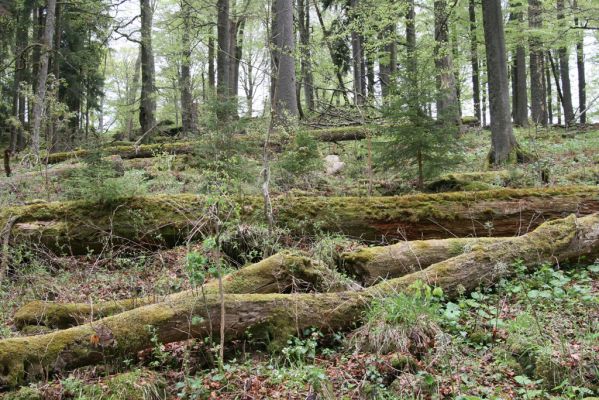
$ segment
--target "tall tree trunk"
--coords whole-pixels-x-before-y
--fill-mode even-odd
[[[301,51],[301,73],[306,107],[308,111],[315,111],[314,96],[314,89],[313,76],[311,62],[310,35],[310,0],[298,0],[297,6],[298,12],[299,32]]]
[[[126,128],[126,137],[130,140],[134,140],[134,114],[135,106],[137,99],[137,95],[139,87],[139,82],[141,78],[141,48],[139,48],[137,56],[134,64],[134,68],[132,77],[131,77],[127,91],[126,97],[128,113]]]
[[[387,42],[384,47],[383,53],[379,62],[379,69],[381,89],[383,98],[387,98],[390,92],[393,88],[393,85],[391,85],[392,79],[396,72],[397,64],[397,53],[396,28],[396,24],[391,24],[382,32],[380,40],[383,40]]]
[[[58,84],[60,77],[60,63],[59,59],[61,38],[62,34],[62,19],[61,4],[57,3],[56,7],[55,20],[54,51],[50,58],[50,63],[49,68],[51,67],[54,77],[54,81]],[[56,118],[52,117],[49,122],[48,127],[48,134],[47,145],[49,153],[56,152],[61,150],[61,144],[58,136],[57,123]]]
[[[32,149],[36,156],[39,157],[40,143],[40,135],[46,97],[46,87],[48,72],[49,55],[53,45],[53,39],[55,28],[55,22],[56,0],[47,0],[46,15],[46,19],[42,44],[42,52],[40,56],[40,64],[38,74],[38,79],[36,96],[33,111],[32,138]]]
[[[512,130],[509,96],[509,86],[507,74],[507,67],[504,32],[501,4],[501,0],[484,0],[483,5],[483,20],[487,58],[487,71],[489,86],[492,142],[490,159],[495,165],[505,163],[512,156],[517,148],[517,142]]]
[[[437,88],[438,92],[436,105],[437,109],[437,115],[440,120],[459,123],[460,120],[455,77],[453,70],[453,64],[451,54],[449,47],[449,34],[448,23],[449,15],[447,11],[447,4],[446,0],[435,0],[434,4],[435,24],[435,63],[437,74]]]
[[[553,106],[552,85],[551,81],[552,71],[552,66],[551,55],[548,50],[546,59],[544,62],[544,78],[546,94],[546,103],[548,123],[550,126],[553,122]],[[556,82],[559,86],[559,82],[557,79]]]
[[[418,63],[416,50],[415,5],[414,0],[408,0],[405,19],[406,39],[406,69],[408,85],[410,106],[411,107],[410,114],[415,118],[423,113],[422,105],[419,98],[419,83],[417,67]]]
[[[482,123],[480,93],[480,75],[479,71],[478,46],[476,16],[476,7],[475,0],[469,0],[469,10],[470,32],[470,54],[472,74],[472,80],[473,102],[475,117],[477,118],[479,125]]]
[[[363,81],[362,79],[363,75],[362,66],[363,57],[361,37],[358,31],[352,28],[351,35],[352,56],[353,64],[353,77],[354,99],[354,104],[358,105],[362,105],[365,99],[363,95],[364,89],[362,85]],[[354,19],[359,15],[356,9],[358,5],[358,0],[350,0],[351,10],[351,18]]]
[[[11,130],[10,149],[13,152],[24,149],[23,125],[25,122],[25,110],[26,102],[21,86],[26,80],[26,64],[27,56],[26,51],[28,44],[28,33],[31,22],[32,3],[26,1],[22,9],[18,12],[16,21],[17,25],[15,35],[15,57],[16,55],[13,88],[13,95],[12,114],[22,125]]]
[[[547,126],[547,110],[546,105],[547,103],[544,80],[544,68],[543,64],[544,56],[542,41],[538,38],[538,33],[532,32],[529,42],[530,52],[530,69],[531,91],[531,116],[533,121],[536,125]],[[529,8],[529,27],[534,30],[542,28],[542,4],[540,0],[528,0]]]
[[[567,127],[574,122],[574,113],[572,99],[570,78],[569,75],[569,53],[567,45],[559,46],[558,52],[559,56],[559,63],[561,79],[561,86],[562,100],[561,98],[564,114],[564,122]],[[563,27],[564,25],[564,0],[557,0],[557,17],[559,25]]]
[[[152,46],[152,27],[153,11],[149,0],[140,0],[141,16],[141,88],[140,113],[139,117],[141,128],[141,134],[144,135],[142,142],[147,143],[156,126],[156,108],[155,71],[154,56]]]
[[[578,90],[579,102],[578,111],[580,114],[580,124],[586,124],[586,79],[585,74],[584,51],[584,34],[580,33],[576,43],[577,61],[578,83]],[[573,7],[575,15],[574,22],[575,26],[579,26],[579,20],[577,14],[580,12],[577,0],[573,0]]]
[[[216,86],[216,77],[214,61],[215,57],[215,50],[214,39],[212,35],[212,28],[211,32],[208,38],[208,85],[212,92],[213,92]]]
[[[228,107],[224,106],[220,103],[227,103],[229,98],[230,64],[231,59],[229,55],[230,51],[229,44],[230,46],[229,11],[229,0],[217,0],[217,9],[218,13],[217,18],[217,64],[216,68],[217,76],[217,97],[220,104],[217,107],[217,115],[220,120],[227,120],[229,117]]]
[[[526,62],[526,55],[524,43],[519,42],[512,54],[513,61],[512,66],[512,88],[513,116],[514,124],[525,128],[528,124],[528,104],[527,85]],[[519,29],[522,26],[523,18],[521,7],[521,3],[517,1],[509,3],[514,9],[509,18],[514,22]]]
[[[191,81],[191,45],[189,31],[191,24],[191,8],[187,0],[182,0],[180,4],[183,23],[181,41],[182,52],[181,57],[180,83],[179,84],[181,92],[180,96],[181,100],[182,124],[182,130],[186,133],[195,133],[196,130],[194,118],[193,101]]]
[[[293,29],[293,0],[275,0],[273,5],[272,26],[272,41],[273,45],[272,58],[273,73],[272,74],[275,79],[275,84],[273,88],[272,104],[273,108],[273,118],[272,123],[276,125],[281,124],[287,124],[297,117],[299,112],[297,103],[294,54],[295,44],[295,37]]]

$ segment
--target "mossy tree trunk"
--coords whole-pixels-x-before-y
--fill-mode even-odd
[[[331,271],[301,254],[285,251],[274,255],[254,264],[249,265],[230,274],[226,275],[223,279],[223,287],[225,292],[238,294],[253,293],[263,294],[272,293],[286,293],[296,290],[306,291],[323,289],[326,281],[332,281]],[[160,302],[169,303],[197,295],[212,295],[218,293],[218,281],[215,279],[208,282],[201,288],[184,291],[161,297],[144,297],[100,302],[96,304],[90,303],[60,303],[45,301],[31,301],[15,312],[14,323],[20,329],[30,326],[44,326],[50,328],[66,328],[86,322],[91,318],[102,318],[147,305]]]
[[[288,228],[295,236],[320,232],[339,233],[365,240],[395,239],[412,240],[476,236],[511,236],[524,234],[545,220],[557,218],[570,213],[584,215],[599,211],[599,187],[567,187],[543,189],[507,189],[473,192],[461,192],[393,197],[305,197],[281,196],[273,199],[273,210],[277,225]],[[106,248],[142,245],[146,247],[172,246],[190,239],[193,227],[201,221],[206,228],[198,236],[214,228],[206,216],[205,197],[192,195],[162,195],[119,200],[111,204],[100,204],[81,201],[72,202],[39,204],[20,207],[10,207],[0,210],[0,227],[12,216],[19,216],[11,232],[13,244],[25,243],[29,245],[39,243],[58,254],[87,254],[91,251],[99,252]],[[240,212],[238,223],[250,224],[263,223],[263,199],[257,197],[231,198],[231,202]]]
[[[532,267],[544,262],[560,262],[583,256],[595,256],[599,251],[599,213],[582,218],[572,216],[543,224],[533,232],[506,242],[482,245],[475,250],[432,265],[423,270],[373,286],[366,291],[316,294],[226,294],[225,299],[225,330],[228,340],[243,338],[249,331],[255,340],[263,338],[276,345],[284,342],[289,335],[295,334],[308,327],[314,327],[324,331],[346,330],[359,323],[361,315],[373,298],[390,295],[407,290],[412,283],[420,281],[442,288],[449,299],[483,285],[488,285],[512,274],[511,264],[516,260],[521,260],[523,264]],[[164,343],[183,340],[194,337],[201,338],[215,335],[220,329],[220,303],[216,295],[201,296],[193,295],[172,301],[145,306],[84,325],[39,336],[0,340],[0,385],[13,386],[44,377],[47,373],[64,371],[133,354],[152,345],[154,339]]]

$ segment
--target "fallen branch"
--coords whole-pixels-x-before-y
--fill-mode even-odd
[[[242,338],[249,331],[255,339],[263,338],[270,339],[272,343],[284,343],[288,336],[308,327],[314,327],[324,331],[348,329],[358,322],[372,299],[407,290],[411,284],[420,281],[442,288],[447,297],[451,299],[462,293],[471,291],[482,285],[489,285],[512,274],[512,262],[518,260],[532,268],[542,262],[560,262],[583,256],[596,256],[599,251],[599,213],[582,218],[570,217],[545,223],[534,231],[511,241],[482,245],[475,250],[433,265],[421,271],[381,283],[361,292],[350,292],[315,294],[229,294],[225,296],[226,315],[225,330],[228,340]],[[0,384],[7,386],[14,386],[43,377],[48,373],[64,371],[133,354],[152,345],[155,340],[165,343],[196,337],[201,338],[212,336],[220,329],[219,300],[215,294],[204,297],[196,295],[142,307],[84,325],[39,336],[0,340]],[[152,332],[147,329],[148,324],[153,327]]]
[[[398,197],[308,197],[280,196],[272,199],[273,214],[279,226],[288,228],[294,235],[314,234],[318,232],[333,232],[364,240],[398,239],[412,240],[475,236],[511,236],[524,234],[546,220],[573,213],[584,215],[599,211],[599,188],[595,186],[538,189],[504,189],[488,191],[414,195]],[[0,210],[0,226],[5,223],[10,215],[19,215],[19,221],[13,226],[13,242],[39,243],[59,254],[88,254],[90,250],[101,251],[106,242],[118,246],[144,245],[150,247],[173,246],[186,240],[194,222],[206,215],[205,197],[185,194],[153,196],[125,199],[107,205],[82,201],[40,204],[18,207],[10,207]],[[239,224],[263,224],[263,199],[259,197],[231,198],[240,211]],[[205,230],[214,229],[207,220]]]

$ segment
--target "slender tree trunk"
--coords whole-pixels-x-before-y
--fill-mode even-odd
[[[550,52],[548,50],[547,54],[546,61],[544,61],[544,72],[546,96],[546,104],[548,123],[550,126],[553,122],[553,106],[552,85],[551,81],[552,71],[552,60]],[[556,80],[557,84],[558,82],[560,81]]]
[[[216,68],[217,76],[217,95],[219,103],[227,103],[229,98],[230,64],[230,50],[229,9],[229,0],[217,0],[217,9],[218,13],[217,18],[217,64]],[[219,119],[226,120],[230,117],[227,108],[220,104],[217,107],[217,115]]]
[[[183,23],[181,40],[182,50],[181,59],[180,82],[179,84],[181,92],[180,96],[181,100],[182,124],[182,130],[186,133],[196,133],[193,108],[193,100],[191,82],[191,45],[189,31],[191,24],[191,8],[187,0],[182,0],[180,4]]]
[[[547,126],[547,110],[546,106],[547,102],[545,90],[543,61],[544,59],[542,43],[536,32],[533,32],[529,40],[530,54],[530,68],[531,90],[531,116],[533,121],[536,125]],[[542,4],[540,0],[528,0],[529,8],[529,27],[534,30],[542,29]]]
[[[362,68],[362,62],[363,58],[361,38],[359,32],[352,28],[351,35],[352,56],[353,64],[353,77],[354,99],[354,105],[362,105],[364,102],[364,95],[363,97],[364,90],[362,86],[363,81],[362,80],[363,73]],[[358,5],[358,0],[351,0],[350,2],[352,13],[351,18],[356,18],[358,13],[357,13],[356,9]]]
[[[137,100],[137,95],[139,87],[139,83],[141,78],[141,48],[140,48],[137,55],[134,66],[133,75],[131,78],[131,81],[127,91],[127,108],[129,111],[127,122],[126,135],[129,140],[133,140],[135,135],[134,134],[134,110],[136,109],[135,105]]]
[[[273,5],[272,28],[272,42],[274,47],[272,52],[273,64],[273,75],[275,78],[275,84],[273,90],[273,124],[287,124],[297,117],[299,112],[297,103],[294,53],[295,45],[295,37],[293,29],[293,0],[275,0]]]
[[[453,63],[449,47],[448,21],[449,17],[446,0],[435,0],[434,4],[435,22],[435,63],[437,74],[437,119],[459,123],[460,120],[455,77],[453,70]]]
[[[477,118],[479,125],[482,123],[480,93],[480,79],[478,53],[477,25],[476,22],[476,7],[475,0],[469,0],[469,10],[470,32],[470,52],[472,75],[472,80],[473,102],[475,117]]]
[[[383,40],[387,42],[384,47],[384,51],[379,63],[380,78],[381,90],[383,98],[387,98],[391,90],[393,89],[392,80],[396,72],[397,64],[397,54],[396,29],[396,24],[391,24],[382,32],[380,40]]]
[[[558,49],[561,80],[562,103],[564,114],[564,122],[567,127],[574,122],[574,112],[572,100],[570,76],[569,75],[569,51],[567,46],[563,45]],[[557,0],[557,12],[558,24],[563,27],[564,25],[564,0]]]
[[[315,111],[314,99],[313,76],[311,62],[310,35],[310,0],[298,0],[297,6],[298,12],[299,32],[301,51],[301,73],[306,107],[308,111]]]
[[[420,101],[419,96],[419,83],[417,66],[418,64],[416,48],[415,7],[414,0],[408,0],[405,19],[406,39],[406,68],[408,84],[408,88],[411,92],[409,96],[410,106],[411,108],[410,113],[414,118],[418,115],[420,115],[425,111],[421,108],[424,106]]]
[[[580,114],[580,124],[586,124],[586,80],[585,73],[584,50],[584,34],[579,34],[579,36],[576,44],[577,60],[578,84],[578,90],[579,102],[578,111]],[[573,9],[576,14],[580,12],[577,0],[573,0]],[[574,19],[575,26],[579,26],[579,20],[577,15]]]
[[[22,10],[17,14],[17,25],[15,35],[15,57],[16,55],[13,88],[13,96],[12,113],[15,118],[20,122],[21,126],[11,130],[10,147],[11,153],[21,149],[25,146],[22,126],[25,122],[25,107],[26,103],[21,86],[26,80],[26,62],[27,58],[26,49],[28,45],[28,33],[31,22],[32,5],[27,1],[23,6]]]
[[[214,91],[216,84],[216,78],[214,62],[215,56],[215,52],[214,39],[211,32],[208,38],[208,85],[211,90]]]
[[[483,5],[483,20],[487,58],[487,70],[489,86],[492,142],[490,158],[494,164],[501,164],[506,162],[518,147],[512,128],[509,97],[509,86],[507,74],[507,67],[503,21],[501,7],[501,0],[484,0]]]
[[[57,3],[56,7],[54,45],[54,52],[50,58],[50,64],[54,78],[55,83],[57,86],[60,78],[60,63],[59,59],[60,47],[62,32],[62,19],[61,4]],[[58,138],[57,122],[56,118],[52,117],[49,122],[48,127],[49,137],[47,141],[48,152],[56,152],[62,149],[59,136]]]
[[[42,45],[42,52],[40,56],[40,64],[38,74],[38,78],[37,89],[33,112],[32,137],[32,148],[35,155],[39,158],[40,142],[40,135],[46,97],[46,87],[48,72],[48,67],[50,52],[52,49],[55,26],[55,22],[56,0],[47,0],[46,12],[47,12]]]
[[[528,104],[527,85],[526,62],[526,53],[524,44],[519,41],[512,55],[513,60],[512,67],[512,95],[513,109],[512,109],[514,124],[525,128],[528,124]],[[509,3],[514,9],[511,14],[510,18],[518,28],[522,27],[523,19],[521,8],[521,3],[517,1]]]
[[[142,142],[147,143],[156,126],[156,106],[155,73],[154,56],[152,46],[152,27],[153,11],[151,7],[150,0],[140,0],[141,16],[141,89],[140,112],[139,118],[141,127],[141,134],[143,135]]]

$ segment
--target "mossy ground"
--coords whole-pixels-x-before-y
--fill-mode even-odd
[[[271,354],[262,343],[254,343],[249,331],[246,340],[228,345],[225,370],[214,369],[215,345],[209,342],[176,343],[152,348],[120,364],[81,369],[23,391],[6,398],[31,399],[43,392],[49,396],[68,389],[74,399],[154,399],[152,392],[140,397],[127,390],[144,382],[152,388],[166,388],[167,398],[278,398],[306,399],[313,392],[326,399],[401,399],[450,398],[473,399],[575,399],[599,395],[599,367],[597,361],[599,334],[599,266],[563,270],[546,267],[532,277],[523,273],[514,280],[503,282],[493,291],[476,292],[453,303],[438,302],[438,324],[451,340],[439,351],[416,355],[410,353],[374,355],[345,346],[344,335],[310,331],[293,333],[300,337],[276,343],[277,351]],[[192,287],[185,265],[186,248],[159,252],[138,247],[115,251],[109,247],[83,257],[57,257],[34,248],[13,249],[17,267],[0,288],[0,338],[20,336],[12,321],[16,309],[31,300],[53,300],[61,302],[93,302],[134,297],[161,296]],[[490,174],[484,164],[490,142],[489,131],[468,131],[463,137],[465,160],[447,174],[460,175],[464,183],[460,190],[512,187],[522,188],[571,185],[597,185],[599,130],[586,131],[563,137],[561,130],[542,131],[516,130],[520,145],[537,156],[537,161]],[[228,185],[227,193],[237,196],[259,196],[260,150],[249,137],[242,140],[248,150],[239,154],[240,161],[224,172],[208,171],[195,155],[171,155],[160,152],[156,158],[124,160],[125,170],[139,172],[147,194],[212,193],[214,180]],[[369,187],[367,142],[319,143],[320,154],[339,154],[347,166],[339,176],[327,176],[320,170],[291,178],[278,169],[274,153],[272,195],[293,193],[311,195],[366,196]],[[64,200],[67,175],[46,173],[16,163],[13,178],[0,178],[0,207],[37,202],[40,214],[46,212],[45,201]],[[372,194],[414,194],[419,206],[403,211],[416,220],[431,211],[430,194],[416,194],[413,172],[407,167],[403,173],[373,170]],[[275,239],[268,242],[268,249],[293,248],[308,250],[333,266],[336,253],[355,246],[342,237],[332,236],[293,238],[278,230]],[[299,214],[286,217],[296,226],[322,212],[319,201],[306,201]],[[66,161],[50,168],[69,170],[85,166],[79,161]],[[456,193],[441,195],[448,200],[464,198],[473,194]],[[130,370],[134,371],[115,381],[105,375]],[[253,259],[255,249],[243,249],[243,260]],[[211,258],[214,254],[199,247],[191,249]],[[378,215],[377,207],[358,211]],[[251,204],[246,212],[259,212],[261,208]],[[540,171],[548,171],[545,183]],[[459,253],[464,249],[457,247],[451,253]],[[494,196],[511,196],[497,191]],[[81,211],[93,215],[93,208]],[[335,214],[335,204],[327,212]]]

